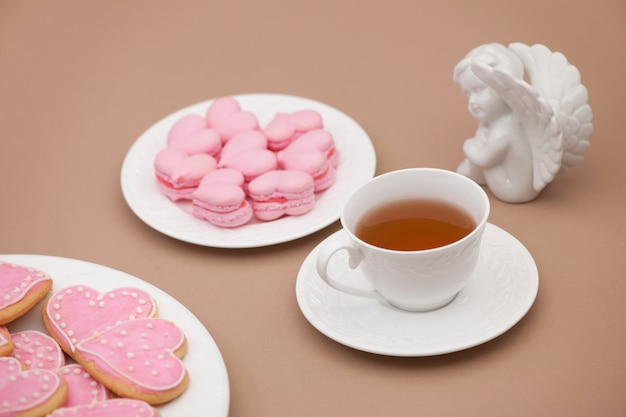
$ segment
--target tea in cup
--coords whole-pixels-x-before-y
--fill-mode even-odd
[[[397,308],[409,311],[428,311],[440,308],[451,302],[471,277],[478,261],[481,240],[490,210],[489,200],[484,190],[472,180],[456,172],[433,168],[412,168],[385,173],[370,180],[355,191],[344,204],[340,218],[347,239],[323,241],[317,256],[316,265],[319,276],[333,288],[354,295],[382,299]],[[336,253],[344,250],[349,254],[346,268],[359,269],[373,289],[365,290],[345,282],[329,273],[329,263]]]

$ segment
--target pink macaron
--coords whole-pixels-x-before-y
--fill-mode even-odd
[[[263,131],[268,140],[268,148],[273,151],[278,151],[286,147],[302,134],[311,130],[323,128],[323,121],[321,115],[317,112],[313,110],[301,110],[293,113],[277,113],[273,119],[266,126]]]
[[[167,140],[167,146],[179,148],[185,151],[188,155],[192,155],[200,153],[205,153],[214,157],[218,157],[222,144],[220,136],[216,130],[207,127],[205,119],[201,116],[197,115],[186,115],[174,123],[168,133]]]
[[[265,221],[273,220],[286,215],[301,215],[311,211],[315,204],[314,185],[313,178],[304,171],[286,170],[275,170],[266,173],[256,178],[249,184],[248,193],[252,201],[252,207],[256,218]]]
[[[217,131],[220,136],[223,143],[227,142],[234,136],[240,133],[253,130],[258,130],[259,126],[257,116],[253,113],[242,110],[240,105],[234,97],[229,96],[225,96],[216,99],[211,103],[207,110],[205,118],[207,127],[211,128]]]
[[[271,171],[277,168],[277,162],[275,153],[267,149],[267,140],[264,134],[259,131],[247,131],[233,136],[224,146],[218,163],[218,167],[235,169],[242,173],[244,177],[244,190],[253,179],[266,172]]]
[[[326,190],[336,182],[336,167],[338,163],[338,153],[335,147],[333,139],[329,132],[321,129],[316,129],[303,134],[299,137],[283,150],[277,153],[278,166],[283,169],[290,170],[301,170],[306,172],[312,176],[314,180],[316,193]]]
[[[244,180],[243,174],[236,170],[225,168],[223,169],[218,169],[205,176],[192,196],[192,212],[194,216],[204,219],[213,224],[220,227],[237,227],[247,223],[251,220],[253,213],[251,206],[246,199],[246,195],[242,187]]]
[[[205,154],[187,155],[183,149],[168,147],[160,151],[156,156],[154,162],[154,167],[157,179],[157,186],[161,192],[173,201],[184,199],[191,199],[193,192],[197,187],[202,179],[210,172],[216,169],[217,165],[217,161],[212,156]]]

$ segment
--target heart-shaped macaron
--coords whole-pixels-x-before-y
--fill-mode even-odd
[[[173,323],[167,320],[158,318],[145,318],[125,321],[102,331],[90,338],[76,344],[76,361],[82,365],[97,379],[101,381],[110,389],[120,395],[152,402],[143,396],[156,396],[165,401],[171,399],[159,396],[176,389],[187,380],[187,372],[180,358],[186,353],[186,340],[182,331]]]
[[[182,117],[174,122],[167,135],[167,145],[169,146],[182,138],[186,137],[195,132],[207,128],[206,120],[202,116],[195,114],[190,114]]]
[[[244,176],[240,171],[228,168],[222,168],[214,171],[205,176],[196,190],[193,194],[192,201],[192,212],[194,216],[204,219],[217,226],[224,227],[237,227],[249,222],[253,215],[251,206],[246,199],[246,194],[243,189],[244,181]]]
[[[16,264],[8,262],[0,261],[0,325],[5,324],[24,314],[45,296],[51,288],[53,283],[51,278],[46,272],[30,267]]]
[[[67,383],[54,372],[46,369],[23,370],[19,361],[12,357],[0,357],[0,392],[1,396],[0,405],[0,415],[12,416],[21,415],[46,415],[51,411],[63,404],[67,395]],[[35,414],[31,414],[34,410],[38,410]]]
[[[52,338],[46,334],[33,330],[28,330],[14,333],[10,334],[14,343],[14,349],[11,355],[20,361],[26,369],[45,369],[54,371],[65,365],[65,357],[58,343]]]
[[[177,121],[170,130],[167,137],[167,146],[172,147],[179,148],[185,151],[188,155],[192,155],[200,153],[205,153],[215,157],[218,155],[222,144],[218,132],[207,127],[205,119],[201,116],[197,115],[187,115]]]
[[[300,135],[311,130],[323,128],[323,121],[321,116],[318,112],[311,110],[303,110],[292,113],[277,113],[274,117],[263,130],[268,140],[268,149],[275,151],[283,149],[287,146]]]
[[[157,417],[161,415],[150,405],[142,401],[124,398],[115,398],[96,402],[89,404],[80,405],[68,408],[59,408],[46,417],[106,417],[110,416],[121,417]]]
[[[97,290],[85,285],[73,285],[60,290],[51,296],[47,301],[43,310],[44,323],[50,334],[60,345],[65,352],[72,356],[75,349],[75,344],[92,336],[97,333],[126,320],[156,316],[157,309],[156,303],[148,293],[138,288],[130,287],[121,287],[102,293]]]
[[[206,123],[208,127],[216,130],[219,134],[223,143],[228,141],[234,136],[239,133],[259,129],[258,120],[255,114],[247,111],[243,111],[235,98],[228,96],[215,99],[210,105],[207,110],[206,117]]]
[[[236,135],[224,145],[218,164],[219,168],[230,168],[240,171],[244,176],[246,184],[256,177],[266,172],[273,170],[277,167],[277,162],[275,154],[271,151],[267,149],[267,140],[264,134],[259,131],[248,131]]]
[[[204,176],[215,169],[217,165],[216,159],[207,154],[202,154],[188,155],[181,149],[172,147],[168,147],[158,152],[155,158],[154,163],[155,173],[158,181],[157,185],[160,191],[169,198],[174,201],[182,199],[190,199],[193,192]]]
[[[301,215],[310,211],[315,204],[314,185],[313,179],[307,172],[295,170],[274,170],[261,175],[251,182],[249,186],[249,196],[251,197],[254,214],[258,219],[266,221],[276,219],[284,215]]]

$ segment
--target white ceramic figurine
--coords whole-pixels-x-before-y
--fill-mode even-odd
[[[521,43],[512,43],[508,47],[493,42],[471,50],[454,68],[454,81],[468,98],[468,112],[480,121],[475,136],[465,141],[463,149],[466,158],[459,166],[457,171],[488,187],[496,198],[507,202],[516,203],[528,202],[536,198],[546,185],[552,181],[557,173],[581,161],[589,146],[589,138],[593,130],[591,109],[588,103],[588,91],[582,84],[579,71],[560,53],[551,51],[544,45],[529,46]]]

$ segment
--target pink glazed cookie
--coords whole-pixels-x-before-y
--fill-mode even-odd
[[[41,332],[33,330],[11,333],[15,348],[11,355],[20,361],[26,370],[43,369],[54,371],[65,365],[65,357],[58,343],[51,337]]]
[[[31,267],[18,265],[8,262],[0,261],[0,325],[6,324],[21,316],[27,312],[36,304],[46,296],[52,287],[53,283],[52,278],[45,272]]]
[[[237,227],[249,222],[253,215],[252,208],[246,199],[246,195],[243,189],[244,177],[242,173],[236,170],[227,168],[222,168],[209,173],[202,181],[197,189],[193,194],[192,201],[192,212],[194,216],[204,219],[217,226],[222,227]]]
[[[81,341],[124,321],[140,318],[153,317],[157,316],[157,307],[155,302],[149,294],[140,289],[132,287],[121,287],[102,293],[86,285],[73,285],[61,289],[48,298],[42,308],[42,315],[45,326],[49,333],[70,357],[75,357],[75,345]]]
[[[249,184],[249,196],[254,200],[252,204],[255,216],[261,220],[267,221],[276,219],[285,215],[301,215],[310,211],[313,207],[315,203],[314,186],[313,178],[304,171],[286,170],[271,171],[258,177]]]
[[[85,368],[87,372],[120,397],[142,400],[152,404],[160,404],[170,401],[179,396],[186,390],[189,382],[189,376],[181,360],[187,349],[187,341],[182,331],[172,322],[157,318],[144,318],[125,321],[99,332],[90,338],[83,340],[76,345],[75,360]]]
[[[96,380],[79,364],[73,363],[59,368],[56,372],[64,378],[68,384],[68,395],[63,407],[71,407],[81,405],[86,405],[107,400],[111,397],[109,390],[102,384]]]
[[[161,415],[157,410],[148,404],[142,401],[122,398],[115,398],[91,404],[59,408],[46,417],[160,417]]]
[[[0,357],[0,415],[14,417],[40,417],[46,415],[63,404],[67,396],[67,384],[65,380],[54,372],[46,369],[23,370],[19,361],[12,357]]]
[[[321,129],[323,126],[323,121],[321,116],[318,112],[311,110],[302,110],[290,114],[284,113],[277,113],[274,117],[263,130],[268,140],[268,148],[274,151],[278,151],[283,149],[305,132],[316,129]]]
[[[234,136],[240,133],[248,131],[258,130],[258,118],[252,113],[247,111],[243,111],[235,98],[228,96],[215,99],[208,108],[205,116],[207,127],[211,128],[217,131],[223,143],[227,142]]]
[[[158,187],[161,192],[173,201],[184,199],[191,199],[192,193],[197,187],[204,176],[215,169],[217,165],[216,159],[207,154],[197,154],[189,156],[183,150],[178,148],[169,147],[160,151],[156,156],[154,162],[154,167],[156,174]]]
[[[167,146],[172,147],[179,148],[185,151],[188,155],[192,155],[202,153],[208,154],[214,157],[218,156],[222,145],[220,136],[215,130],[207,127],[205,119],[201,116],[197,115],[187,115],[175,122],[168,133],[167,140]]]

